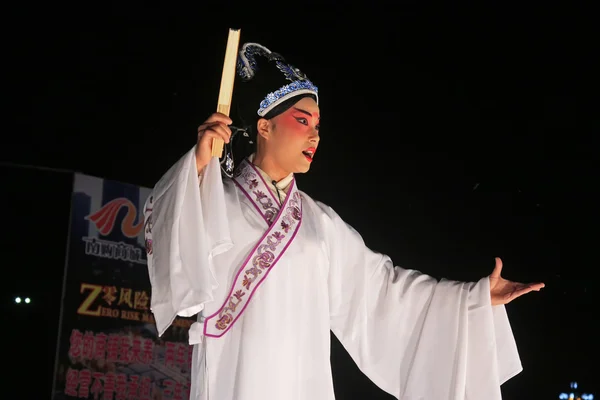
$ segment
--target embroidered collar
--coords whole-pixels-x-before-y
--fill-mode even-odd
[[[236,274],[230,291],[220,309],[204,320],[204,335],[216,338],[223,336],[234,324],[242,314],[259,286],[264,282],[271,271],[292,243],[300,227],[302,219],[302,199],[293,179],[290,184],[289,191],[281,205],[275,205],[275,198],[265,192],[269,191],[257,168],[247,160],[243,160],[233,179],[234,184],[236,184],[265,220],[265,232],[245,260]]]
[[[274,186],[274,189],[277,189],[287,194],[288,190],[289,190],[290,184],[294,178],[294,174],[291,173],[286,177],[277,182],[276,185],[273,185],[273,179],[270,178],[267,173],[260,169],[257,165],[253,164],[254,166],[259,172],[263,178],[270,186]],[[247,159],[252,163],[255,157],[255,152]]]

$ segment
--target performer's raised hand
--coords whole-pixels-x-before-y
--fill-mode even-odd
[[[212,143],[214,138],[221,138],[225,143],[229,143],[231,134],[231,130],[228,125],[232,124],[232,120],[224,114],[216,112],[211,115],[203,124],[198,127],[198,136],[196,150],[196,159],[198,174],[202,171],[204,167],[208,164],[212,156]]]
[[[489,277],[490,281],[490,292],[492,305],[501,305],[506,304],[523,295],[532,291],[538,291],[545,287],[545,283],[538,283],[526,284],[509,281],[501,277],[502,266],[502,262],[500,258],[496,256],[496,264],[492,273]]]

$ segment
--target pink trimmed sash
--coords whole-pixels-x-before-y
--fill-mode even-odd
[[[209,337],[221,337],[231,328],[246,308],[257,289],[264,281],[277,262],[285,252],[295,237],[301,224],[302,214],[302,201],[293,179],[290,188],[281,208],[259,173],[250,163],[244,160],[234,178],[234,182],[244,193],[267,223],[268,228],[241,266],[236,275],[230,291],[225,301],[218,311],[204,319],[204,334]]]

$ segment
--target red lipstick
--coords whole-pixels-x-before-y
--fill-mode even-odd
[[[310,162],[314,161],[313,160],[314,155],[316,152],[316,148],[312,147],[311,147],[309,148],[308,148],[302,152],[306,159]]]

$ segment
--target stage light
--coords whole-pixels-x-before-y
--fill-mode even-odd
[[[28,304],[31,302],[30,298],[26,297],[28,298],[25,298],[25,303]]]
[[[21,303],[21,299],[20,297],[16,297],[15,299],[15,303],[19,304]]]
[[[564,393],[564,392],[559,394],[559,399],[562,400],[594,400],[594,395],[590,393],[584,393],[580,394],[576,392]],[[570,388],[573,389],[577,389],[578,387],[578,383],[576,382],[570,382]]]

